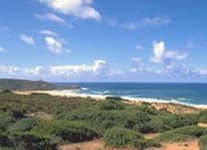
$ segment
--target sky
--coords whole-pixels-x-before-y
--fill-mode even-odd
[[[112,0],[8,0],[0,0],[0,78],[16,78],[38,80],[40,79],[53,82],[200,82],[202,83],[207,82],[207,19],[207,0]]]

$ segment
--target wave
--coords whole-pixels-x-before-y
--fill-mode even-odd
[[[203,108],[207,108],[207,105],[198,104],[194,104],[189,102],[188,99],[184,98],[172,99],[165,99],[151,98],[147,98],[132,96],[128,95],[130,96],[118,96],[124,99],[131,101],[139,101],[153,103],[172,103],[184,105],[189,106]],[[59,91],[59,92],[67,94],[71,94],[75,96],[85,97],[89,97],[96,98],[104,99],[109,96],[111,97],[115,96],[117,97],[117,95],[111,95],[107,94],[110,92],[108,90],[101,92],[93,92],[93,94],[88,93],[84,92],[80,92],[80,90],[63,90]]]
[[[82,87],[81,90],[86,91],[89,89],[87,88]]]

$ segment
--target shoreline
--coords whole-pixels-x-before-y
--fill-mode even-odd
[[[46,94],[48,94],[52,96],[57,96],[74,97],[81,97],[85,98],[90,97],[97,100],[105,100],[105,98],[109,96],[113,97],[113,95],[100,95],[90,94],[76,93],[71,90],[70,92],[67,90],[46,90],[35,90],[33,91],[14,91],[15,94],[24,95],[29,95],[33,93]],[[183,102],[173,101],[167,101],[154,99],[140,98],[135,98],[123,96],[122,98],[126,101],[125,102],[132,104],[138,104],[142,102],[145,102],[150,103],[156,105],[162,104],[165,105],[169,104],[180,105],[188,107],[192,107],[198,109],[207,109],[207,105],[203,105],[197,104],[199,105],[194,104],[182,103]]]

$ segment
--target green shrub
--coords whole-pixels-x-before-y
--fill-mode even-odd
[[[168,132],[161,133],[158,138],[158,141],[165,142],[171,142],[184,141],[190,138],[190,136],[185,135],[177,133],[170,131],[166,131]]]
[[[132,146],[138,148],[140,150],[142,150],[149,147],[159,147],[162,145],[160,143],[153,139],[137,139],[139,140],[136,139],[134,140],[132,140],[131,143]]]
[[[40,133],[28,132],[17,132],[15,133],[11,133],[10,135],[10,139],[12,142],[14,147],[18,149],[25,150],[57,150],[57,146],[56,142],[55,142],[50,138],[44,135],[38,134]]]
[[[197,125],[198,119],[197,121],[197,116],[193,115],[179,115],[171,114],[167,113],[169,114],[153,116],[151,120],[149,121],[147,125],[151,131],[152,132],[154,133],[167,131],[173,129],[181,127],[193,125]]]
[[[111,101],[105,101],[101,102],[98,104],[98,108],[101,110],[121,110],[125,109],[125,107],[122,103],[110,100]]]
[[[8,89],[5,89],[0,92],[2,93],[14,93],[12,91]]]
[[[96,137],[98,137],[97,133],[86,124],[87,123],[82,122],[78,122],[60,121],[56,121],[51,124],[52,128],[50,132],[50,133],[55,135],[56,136],[60,138],[64,141],[67,142],[81,142],[91,140]]]
[[[8,127],[9,127],[16,121],[15,118],[14,118],[7,113],[5,112],[1,112],[0,110],[0,133],[3,132],[5,132]]]
[[[112,96],[108,96],[104,99],[109,100],[122,101],[123,99],[124,98]]]
[[[151,118],[148,113],[141,111],[137,111],[139,112],[135,113],[134,118],[133,117],[131,121],[132,121],[134,122],[130,122],[132,123],[130,124],[134,126],[130,129],[137,131],[137,132],[146,133],[150,133],[151,131],[151,130],[148,125],[148,124],[151,119]],[[127,127],[126,125],[125,127]]]
[[[161,135],[157,138],[161,141],[167,141],[165,142],[174,141],[182,141],[186,139],[192,138],[199,137],[205,134],[207,134],[207,129],[196,126],[185,126],[187,127],[176,128],[178,129],[173,129],[169,131],[159,134]]]
[[[199,122],[203,123],[207,123],[207,111],[205,110],[201,112],[200,112],[199,116],[200,114]]]
[[[18,121],[11,126],[8,130],[10,132],[20,132],[29,131],[35,127],[37,123],[37,122],[38,121],[33,118],[23,118],[25,119],[20,119],[22,120]]]
[[[202,136],[199,138],[199,144],[200,150],[206,150],[207,148],[207,134]]]
[[[8,114],[14,117],[16,119],[21,119],[25,117],[24,113],[22,111],[16,110],[11,109],[11,111],[10,109],[8,113],[10,113]]]
[[[171,130],[172,131],[176,133],[177,133],[190,136],[193,137],[199,137],[205,134],[207,134],[207,129],[206,128],[202,128],[197,126],[185,126],[187,127],[183,127]]]
[[[114,127],[110,129],[105,132],[104,136],[104,140],[106,144],[106,145],[113,146],[111,147],[118,148],[123,147],[131,144],[133,140],[138,139],[143,139],[143,136],[141,134],[131,131],[127,129],[116,127]]]

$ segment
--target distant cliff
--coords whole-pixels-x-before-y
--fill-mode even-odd
[[[21,80],[17,79],[0,79],[0,90],[6,90],[4,89],[15,90],[48,90],[65,89],[76,89],[80,88],[76,86],[72,86],[70,85],[62,87],[63,86],[58,86],[54,84],[43,81],[40,80],[40,81]]]

